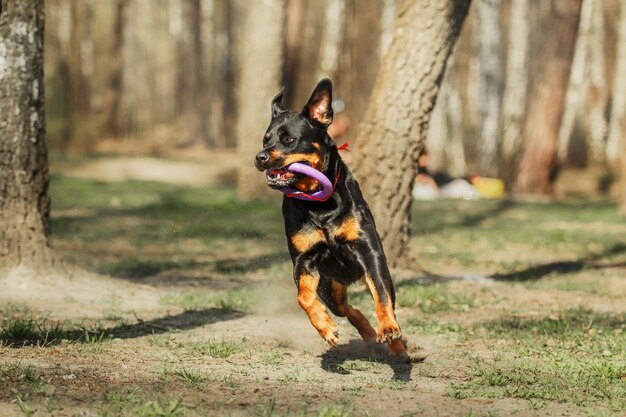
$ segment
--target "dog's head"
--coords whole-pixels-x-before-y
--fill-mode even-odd
[[[288,171],[286,167],[295,162],[307,164],[320,171],[324,170],[328,163],[328,153],[335,145],[326,130],[331,123],[333,118],[332,101],[332,82],[328,79],[324,79],[319,82],[308,101],[300,113],[289,112],[282,103],[284,89],[273,99],[271,104],[272,118],[269,126],[263,138],[263,149],[256,155],[255,164],[260,171],[267,170],[267,183],[271,188],[280,189],[286,187],[295,187],[301,191],[308,192],[314,191],[319,185],[316,180],[297,173]]]

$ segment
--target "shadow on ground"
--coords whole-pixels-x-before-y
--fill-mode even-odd
[[[604,258],[626,254],[626,244],[617,244],[602,252],[572,261],[559,261],[536,265],[531,266],[523,270],[506,273],[498,273],[491,276],[492,279],[502,281],[517,281],[519,282],[537,280],[554,273],[561,274],[576,272],[586,269],[625,268],[626,268],[626,261],[621,261],[609,263],[601,262]]]
[[[345,362],[358,360],[386,364],[390,366],[394,373],[391,379],[395,381],[407,382],[411,380],[412,363],[404,359],[400,359],[396,356],[390,354],[387,349],[386,345],[382,345],[377,343],[369,343],[356,339],[330,349],[321,355],[321,368],[329,372],[346,375],[351,373],[349,367]],[[414,362],[420,362],[425,359],[417,360]]]
[[[246,313],[235,310],[226,311],[216,308],[206,308],[206,309],[186,311],[175,315],[169,315],[149,320],[143,320],[138,318],[136,323],[130,324],[123,324],[110,328],[88,326],[72,329],[64,329],[62,323],[51,323],[44,319],[37,319],[30,317],[6,319],[0,322],[0,344],[8,347],[17,348],[28,346],[48,347],[67,341],[77,343],[93,343],[115,338],[128,339],[180,330],[187,330],[222,321],[234,320],[243,317]]]

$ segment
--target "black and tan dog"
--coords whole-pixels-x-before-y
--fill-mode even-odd
[[[386,343],[394,354],[407,356],[400,329],[394,313],[395,292],[379,236],[372,215],[356,181],[340,157],[335,142],[326,132],[333,119],[332,100],[332,85],[328,78],[320,81],[301,113],[290,112],[282,104],[282,90],[272,101],[272,119],[263,139],[263,150],[256,155],[255,165],[260,170],[267,170],[268,186],[277,189],[292,187],[307,193],[314,192],[319,186],[318,180],[289,171],[285,168],[295,162],[305,163],[322,172],[335,183],[333,193],[327,201],[304,201],[285,196],[282,209],[290,254],[294,265],[294,279],[298,289],[298,301],[323,339],[333,347],[338,341],[338,328],[329,315],[325,306],[337,316],[347,318],[365,340]],[[347,287],[360,280],[364,281],[375,302],[378,331],[374,330],[362,313],[347,303]]]

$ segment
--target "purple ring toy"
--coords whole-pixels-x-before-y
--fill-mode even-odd
[[[313,178],[319,182],[322,187],[322,190],[309,194],[291,187],[282,188],[280,191],[287,195],[287,196],[302,200],[326,201],[333,192],[333,186],[329,178],[324,175],[321,171],[317,170],[310,166],[302,163],[293,163],[286,167],[288,171],[300,173]]]

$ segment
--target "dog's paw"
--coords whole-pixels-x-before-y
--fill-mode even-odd
[[[331,347],[335,347],[338,343],[339,339],[339,331],[338,327],[334,322],[330,322],[326,327],[319,332],[322,337]]]
[[[390,323],[385,325],[379,326],[377,334],[377,341],[380,343],[390,343],[394,341],[402,338],[402,333],[400,327],[395,323]]]

